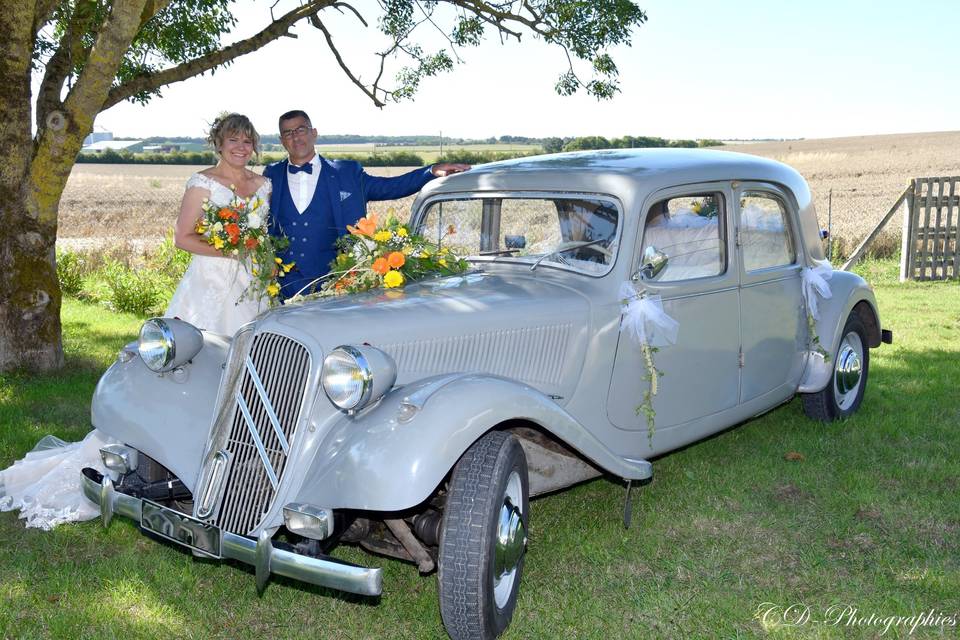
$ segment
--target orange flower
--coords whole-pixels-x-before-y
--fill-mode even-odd
[[[255,249],[259,244],[258,238],[252,237],[248,237],[245,242],[245,247],[248,249]]]
[[[233,218],[235,214],[231,210],[227,208],[221,208],[218,212],[218,217],[224,220],[227,220]]]
[[[405,258],[402,252],[396,251],[391,253],[387,257],[387,264],[392,268],[397,269],[403,266],[405,262]]]
[[[377,225],[377,214],[370,212],[365,217],[358,220],[356,227],[351,225],[347,225],[348,232],[354,235],[364,235],[370,237],[374,235]]]
[[[389,269],[388,260],[382,257],[378,257],[373,263],[372,266],[372,270],[380,275],[385,275]]]
[[[224,230],[228,235],[232,243],[235,244],[238,242],[240,234],[240,229],[238,225],[234,223],[230,223],[224,226]]]

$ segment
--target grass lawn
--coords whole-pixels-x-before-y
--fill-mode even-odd
[[[622,529],[623,488],[602,478],[532,503],[530,545],[517,612],[506,638],[734,638],[879,638],[885,628],[868,620],[930,612],[947,618],[947,627],[917,627],[914,637],[957,637],[960,620],[960,395],[960,286],[956,283],[897,283],[895,262],[866,263],[860,270],[875,286],[885,327],[894,329],[895,344],[872,351],[869,386],[862,409],[847,422],[823,425],[805,419],[798,400],[710,439],[654,461],[655,482],[634,493],[634,526]],[[433,577],[420,578],[414,566],[341,547],[339,557],[385,568],[385,593],[377,602],[275,578],[261,598],[256,595],[252,571],[240,565],[199,561],[171,545],[159,544],[141,535],[131,521],[118,517],[107,531],[96,522],[63,526],[50,533],[25,529],[13,513],[0,513],[0,638],[208,638],[444,638]],[[135,337],[139,320],[68,299],[63,312],[67,368],[58,376],[0,376],[0,468],[23,455],[45,433],[76,441],[88,431],[89,400],[99,375],[122,345]],[[755,616],[762,604],[808,606],[809,621],[792,627],[777,616]],[[910,626],[892,626],[883,637],[907,637]],[[857,622],[832,604],[856,607]],[[794,608],[794,621],[801,622],[803,609]]]

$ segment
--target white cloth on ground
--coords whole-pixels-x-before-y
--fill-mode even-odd
[[[62,523],[95,519],[99,514],[99,507],[83,496],[81,482],[81,470],[85,467],[92,467],[105,474],[99,452],[99,448],[116,441],[94,429],[81,442],[69,443],[49,435],[42,438],[31,452],[8,468],[0,472],[0,511],[20,510],[19,517],[26,521],[26,526],[48,530]]]

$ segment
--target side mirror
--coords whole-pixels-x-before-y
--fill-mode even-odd
[[[639,271],[639,275],[644,279],[650,280],[656,278],[667,265],[669,256],[652,245],[648,245],[644,250],[642,258],[642,264]]]

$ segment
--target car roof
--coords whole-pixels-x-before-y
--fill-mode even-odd
[[[428,183],[423,196],[439,193],[471,191],[526,190],[604,192],[618,195],[639,190],[645,192],[676,185],[719,180],[760,180],[781,184],[795,192],[807,190],[805,181],[793,168],[781,163],[753,155],[710,149],[623,149],[562,153],[518,158],[474,166],[472,170]]]

